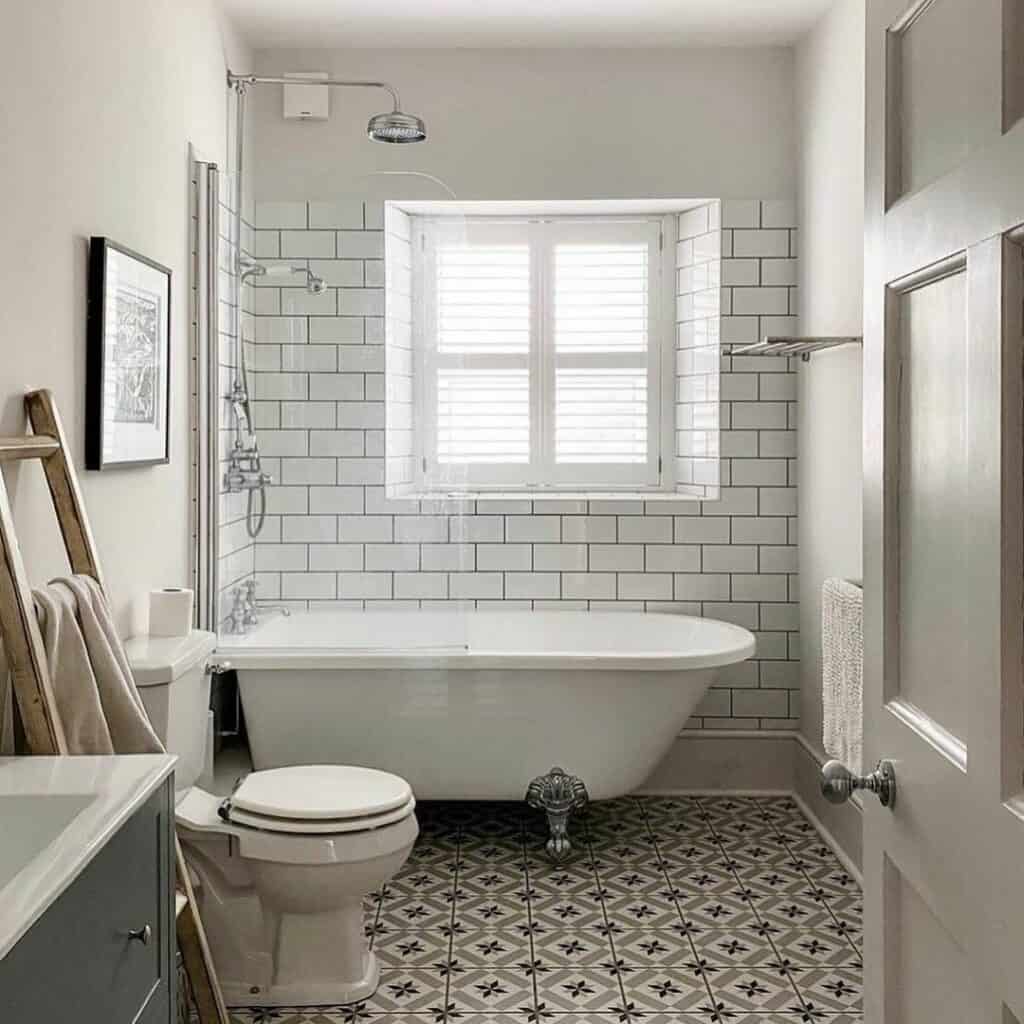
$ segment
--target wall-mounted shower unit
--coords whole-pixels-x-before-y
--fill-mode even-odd
[[[242,253],[241,228],[243,201],[245,100],[250,86],[269,84],[295,87],[296,77],[243,75],[228,72],[228,86],[236,92],[235,167],[232,243],[234,250],[233,296],[234,372],[229,392],[225,397],[233,418],[234,437],[223,482],[228,493],[248,493],[246,527],[250,537],[256,537],[262,529],[266,515],[266,488],[273,483],[271,475],[263,471],[257,436],[252,420],[241,315],[241,288],[248,280],[284,274],[305,276],[305,286],[311,294],[322,294],[326,283],[306,266],[283,263],[261,263]],[[426,140],[426,129],[421,118],[402,112],[397,89],[385,82],[316,78],[316,87],[367,88],[383,89],[392,96],[392,110],[371,116],[367,126],[368,137],[373,141],[401,144]]]

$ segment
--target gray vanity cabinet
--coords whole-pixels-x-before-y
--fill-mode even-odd
[[[175,948],[173,824],[173,775],[154,792],[96,854],[78,877],[0,962],[0,1020],[5,1024],[134,1024],[171,1024],[175,1019]]]

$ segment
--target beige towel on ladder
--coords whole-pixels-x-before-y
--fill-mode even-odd
[[[862,687],[863,665],[863,593],[861,587],[842,579],[828,578],[822,584],[822,671],[823,701],[823,745],[827,754],[843,763],[854,773],[861,774],[863,769],[863,706]]]
[[[102,591],[91,577],[79,575],[56,580],[33,593],[58,712],[71,754],[127,754],[163,752],[163,748],[150,723],[136,686],[121,642]]]

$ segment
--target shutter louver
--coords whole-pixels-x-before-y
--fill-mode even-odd
[[[646,245],[558,244],[555,248],[555,348],[557,353],[646,352],[648,347],[648,324],[649,280],[648,249]]]
[[[530,431],[529,379],[527,370],[477,369],[439,369],[437,384],[437,458],[441,464],[523,464],[529,462]]]
[[[437,253],[437,349],[442,354],[528,353],[530,342],[530,258],[528,245],[499,245],[441,244]]]
[[[648,365],[650,292],[649,246],[645,243],[597,242],[554,245],[554,282],[555,415],[554,456],[555,464],[646,464],[648,457]]]
[[[648,386],[646,369],[584,369],[556,369],[555,406],[556,410],[555,457],[558,463],[645,463],[647,459],[647,435],[648,425],[647,392]]]

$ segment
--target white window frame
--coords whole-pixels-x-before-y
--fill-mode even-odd
[[[412,329],[415,358],[416,488],[421,493],[480,492],[551,493],[671,491],[675,352],[675,226],[670,215],[643,216],[414,216],[412,220]],[[526,354],[442,354],[435,347],[437,313],[434,290],[436,245],[445,235],[484,241],[526,240],[530,246],[530,346]],[[556,353],[554,342],[554,244],[564,241],[622,240],[625,234],[649,243],[648,342],[646,354]],[[437,460],[436,382],[438,369],[446,365],[464,368],[527,368],[530,393],[530,457],[526,463],[466,463],[441,465]],[[642,463],[556,463],[554,458],[555,386],[557,368],[632,366],[645,363],[647,370],[647,461]]]

